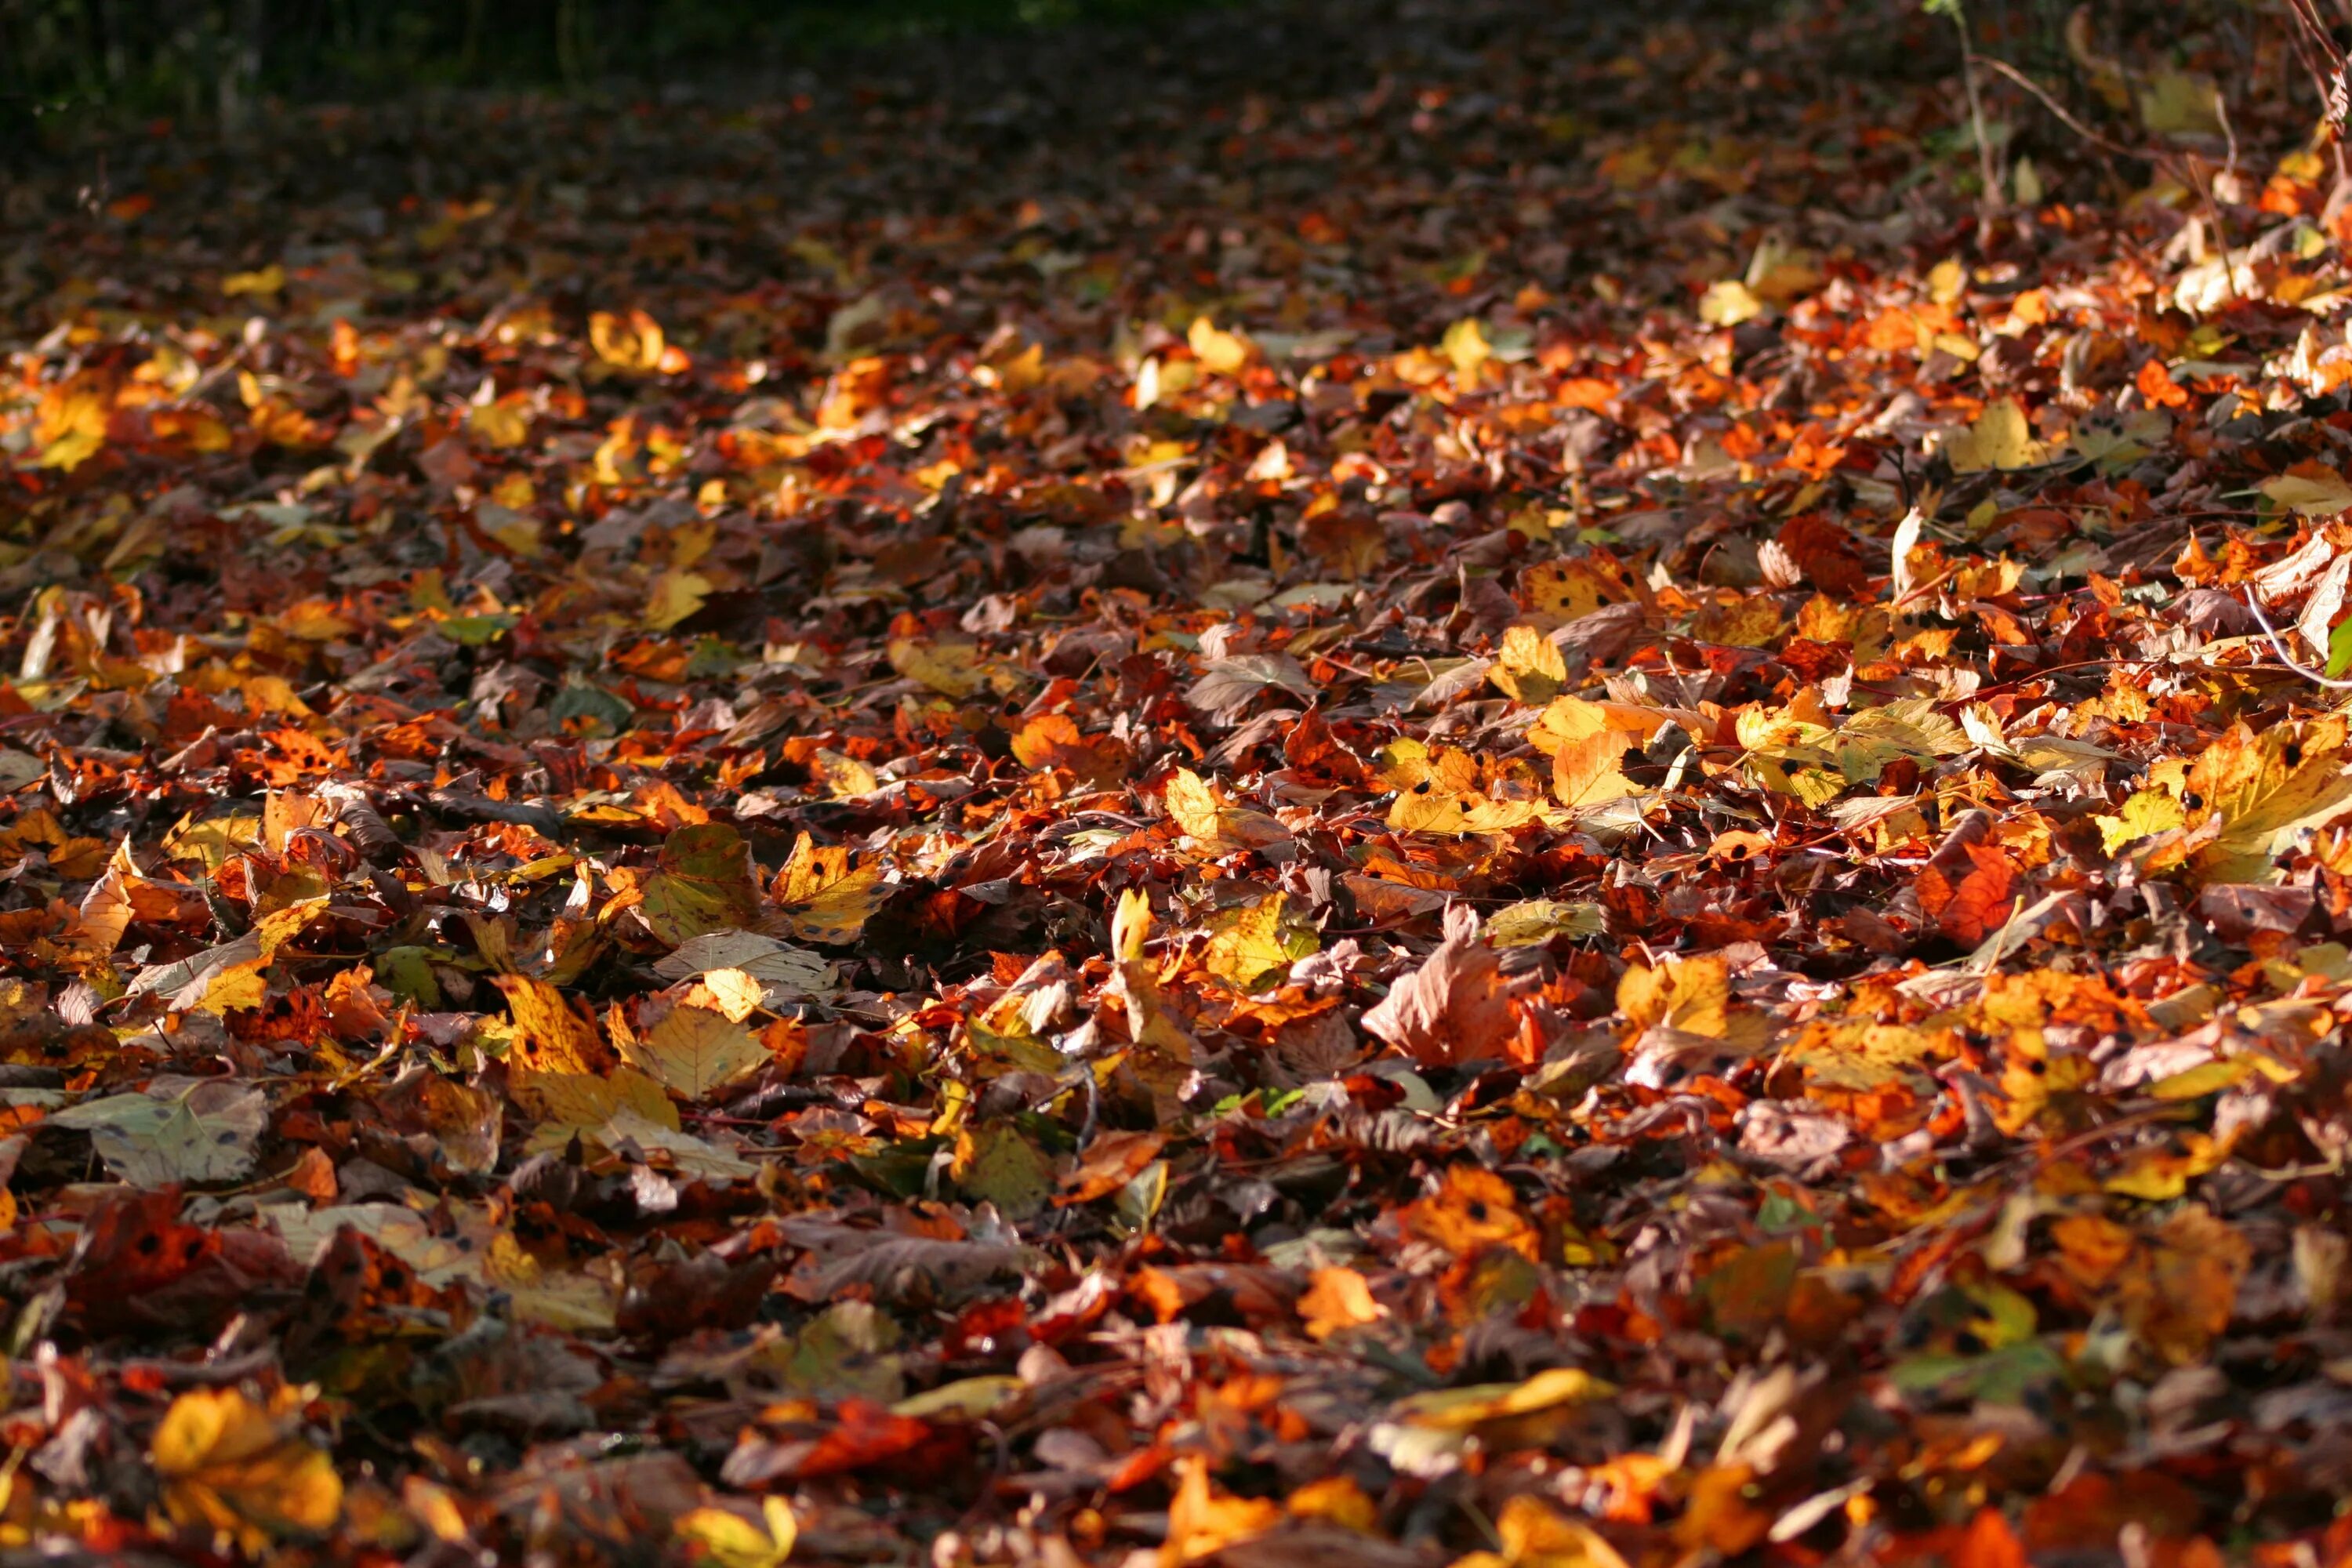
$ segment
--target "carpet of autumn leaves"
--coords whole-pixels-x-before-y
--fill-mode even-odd
[[[2352,726],[2315,669],[2352,665],[2352,218],[2291,33],[2261,8],[2087,7],[2057,40],[1977,25],[1982,50],[2035,62],[2075,129],[1988,68],[1979,157],[1950,20],[1883,0],[1778,8],[1304,0],[1166,23],[850,58],[775,91],[295,109],[229,144],[158,126],[7,186],[0,405],[0,1552],[47,1562],[1326,1564],[1601,1568],[1738,1562],[2329,1568],[2352,1555]]]

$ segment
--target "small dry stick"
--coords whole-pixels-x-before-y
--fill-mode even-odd
[[[2289,668],[2325,688],[2338,689],[2352,689],[2352,679],[2330,679],[2321,670],[2311,668],[2297,660],[2289,651],[2265,614],[2253,590],[2252,584],[2244,584],[2244,598],[2278,658]]]

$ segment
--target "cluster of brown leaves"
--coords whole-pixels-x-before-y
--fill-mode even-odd
[[[1811,5],[1767,26],[1502,0],[1391,13],[1340,2],[971,55],[913,55],[777,101],[302,111],[258,145],[117,147],[102,187],[12,185],[0,550],[0,1079],[5,1374],[0,1545],[83,1561],[1124,1563],[1612,1568],[1720,1561],[2336,1564],[2352,1552],[2352,1281],[2345,1231],[2352,1119],[2352,736],[2329,691],[2281,660],[2352,664],[2345,209],[2282,27],[2189,32],[2174,62],[2134,61],[2085,18],[2066,35],[2101,122],[2152,150],[2118,162],[2001,96],[2000,202],[1981,192],[1957,79],[1906,66],[1951,35],[1906,5]]]

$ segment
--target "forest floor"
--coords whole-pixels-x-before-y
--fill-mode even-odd
[[[2060,101],[2073,128],[1987,64],[1979,147],[1952,21],[1891,0],[1777,6],[1298,3],[842,58],[781,90],[281,110],[249,139],[210,144],[161,125],[6,186],[0,276],[0,1556],[12,1563],[626,1563],[1653,1568],[1729,1562],[2328,1568],[2352,1560],[2352,725],[2315,668],[2352,667],[2351,219],[2283,20],[2169,6],[2164,55],[2084,19],[2062,38],[1977,37]]]

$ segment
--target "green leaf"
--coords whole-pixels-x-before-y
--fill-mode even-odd
[[[1000,1124],[970,1131],[960,1136],[951,1173],[960,1188],[974,1202],[990,1202],[1007,1221],[1018,1222],[1042,1213],[1056,1186],[1055,1170],[1050,1158],[1016,1128]]]
[[[2330,633],[2327,658],[2325,672],[2330,679],[2342,677],[2347,669],[2352,669],[2352,617],[2336,624]]]

